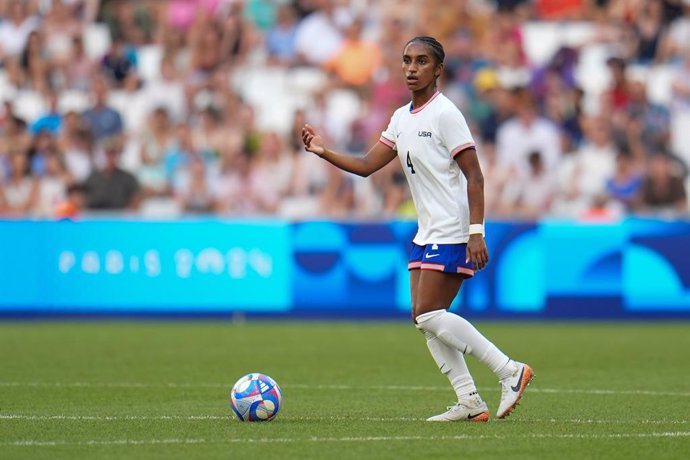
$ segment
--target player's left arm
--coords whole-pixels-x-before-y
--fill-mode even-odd
[[[484,224],[484,178],[481,169],[475,147],[469,147],[455,155],[455,159],[467,181],[467,189],[470,217],[470,224]],[[489,255],[483,234],[476,233],[470,235],[467,247],[467,260],[472,262],[476,270],[480,270],[484,268],[489,260]]]

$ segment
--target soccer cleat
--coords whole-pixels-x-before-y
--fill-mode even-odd
[[[488,422],[490,414],[487,406],[478,394],[475,395],[464,397],[453,406],[449,406],[447,411],[441,414],[428,418],[427,421],[438,422],[451,422],[458,421],[481,422]]]
[[[499,418],[504,418],[512,412],[518,404],[524,391],[534,377],[534,373],[531,367],[526,364],[516,362],[516,369],[512,376],[500,381],[502,388],[502,394],[498,410],[496,416]]]

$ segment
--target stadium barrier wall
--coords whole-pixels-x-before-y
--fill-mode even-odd
[[[114,220],[62,221],[0,221],[0,315],[6,317],[28,316],[177,315],[244,315],[298,317],[405,318],[409,315],[409,281],[406,267],[409,242],[416,231],[416,223],[400,221],[374,223],[318,221],[301,222],[200,219],[164,222]],[[589,319],[690,318],[690,222],[631,218],[614,224],[592,224],[546,220],[539,222],[487,222],[487,238],[491,260],[487,268],[465,284],[452,308],[476,318],[576,318]]]

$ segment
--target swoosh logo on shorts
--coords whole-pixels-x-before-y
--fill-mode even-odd
[[[515,392],[518,392],[520,389],[525,368],[524,365],[522,369],[517,383],[515,386],[511,386],[511,390]]]
[[[425,258],[433,258],[438,256],[441,254],[425,254]]]

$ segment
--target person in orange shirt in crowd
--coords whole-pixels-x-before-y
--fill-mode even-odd
[[[368,41],[362,38],[363,18],[355,18],[345,31],[345,39],[339,50],[328,60],[324,64],[324,69],[336,75],[345,85],[352,86],[356,86],[363,85],[369,82],[382,62],[381,51],[377,44]]]

